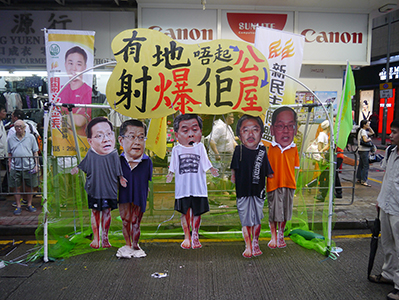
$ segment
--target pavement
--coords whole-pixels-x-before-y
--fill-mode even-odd
[[[261,240],[260,245],[263,255],[249,259],[243,258],[241,254],[244,249],[244,242],[212,242],[202,241],[203,248],[194,250],[182,250],[177,242],[158,242],[144,241],[140,245],[147,254],[146,258],[118,259],[115,255],[116,251],[115,247],[46,263],[42,261],[15,263],[32,251],[34,246],[26,242],[16,245],[0,245],[0,258],[8,261],[6,266],[0,270],[0,300],[24,299],[29,300],[56,299],[196,299],[234,299],[296,299],[300,300],[319,299],[386,299],[386,295],[394,288],[389,285],[379,285],[367,281],[367,268],[370,239],[358,234],[354,237],[342,236],[334,236],[334,240],[343,250],[336,260],[328,258],[312,250],[305,249],[288,239],[286,248],[270,250],[266,245],[267,241]],[[377,273],[382,264],[382,256],[379,250],[374,264]]]
[[[37,249],[36,240],[29,240],[36,229],[41,208],[40,198],[35,197],[33,203],[38,209],[37,213],[22,212],[21,216],[13,216],[12,196],[8,196],[6,201],[0,203],[0,300],[25,299],[173,299],[331,299],[386,299],[386,295],[392,290],[394,286],[373,284],[367,280],[367,268],[370,245],[370,231],[367,226],[376,218],[375,201],[380,189],[383,173],[377,166],[371,166],[369,176],[370,188],[355,184],[353,190],[353,166],[348,165],[343,168],[340,176],[344,189],[344,198],[335,200],[333,240],[343,251],[336,255],[328,258],[313,250],[304,249],[286,237],[287,247],[282,249],[268,249],[267,244],[269,239],[261,235],[260,244],[263,255],[249,259],[242,258],[245,243],[241,240],[230,240],[201,238],[202,248],[194,250],[184,250],[180,248],[181,237],[175,240],[143,238],[140,245],[147,254],[146,258],[118,259],[116,255],[117,247],[44,263],[41,259],[34,261],[25,261],[26,257]],[[378,273],[383,263],[382,258],[381,247],[379,247],[374,264],[374,273]],[[148,226],[156,216],[148,214],[147,219],[143,219],[143,226]],[[210,227],[212,218],[204,219],[201,229]],[[383,153],[384,146],[375,141],[379,152]],[[305,197],[314,198],[314,192],[304,192]],[[180,226],[177,217],[176,226]],[[4,260],[5,266],[1,265]]]

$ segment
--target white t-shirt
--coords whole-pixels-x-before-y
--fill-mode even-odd
[[[328,135],[323,131],[321,131],[318,136],[317,139],[317,143],[322,143],[323,145],[323,149],[328,143]]]
[[[208,158],[204,145],[201,143],[192,145],[192,147],[186,147],[179,144],[172,149],[171,162],[170,161],[169,171],[175,173],[175,198],[178,199],[191,196],[198,197],[207,197],[206,171],[210,169],[212,165]]]
[[[360,144],[360,139],[363,139],[361,138],[366,137],[366,139],[369,137],[366,130],[364,129],[360,129],[359,133],[358,134],[358,151],[370,151],[370,147],[367,147]]]

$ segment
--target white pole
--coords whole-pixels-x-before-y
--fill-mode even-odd
[[[328,218],[328,232],[327,247],[327,251],[330,252],[331,250],[332,228],[333,206],[333,200],[334,180],[334,173],[335,175],[334,168],[335,170],[334,165],[335,164],[334,157],[335,141],[334,143],[334,133],[332,129],[331,131],[332,126],[331,121],[330,122],[330,145],[329,160],[330,164],[329,169],[329,197]],[[332,115],[333,113],[333,109],[331,105],[330,107],[330,121],[334,117]]]
[[[49,119],[49,108],[48,103],[45,103],[44,112],[44,119],[43,150],[43,182],[44,180],[43,189],[43,208],[44,230],[44,235],[43,239],[44,247],[44,259],[43,257],[44,262],[48,262],[48,224],[47,219],[48,219],[47,196],[48,192],[47,191],[47,163],[48,165],[47,156],[48,131]]]

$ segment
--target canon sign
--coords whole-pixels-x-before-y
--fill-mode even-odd
[[[301,35],[305,36],[305,42],[310,43],[316,42],[319,43],[342,43],[346,44],[350,43],[355,44],[362,44],[363,40],[363,33],[359,33],[353,32],[354,33],[342,32],[326,32],[322,31],[318,32],[312,29],[306,29],[301,32]]]
[[[201,29],[201,30],[194,28],[190,29],[190,30],[185,28],[181,29],[180,28],[176,29],[170,28],[164,29],[159,26],[154,25],[156,26],[150,26],[149,29],[157,30],[157,31],[161,32],[175,40],[209,40],[209,41],[213,40],[213,30],[211,29]]]

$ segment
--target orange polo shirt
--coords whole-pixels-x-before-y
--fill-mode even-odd
[[[296,189],[295,169],[299,169],[299,157],[297,148],[295,144],[293,143],[289,146],[283,150],[280,147],[276,142],[272,142],[268,152],[268,158],[271,166],[274,172],[274,178],[267,178],[267,192],[270,192],[278,188],[285,187],[287,188]]]

